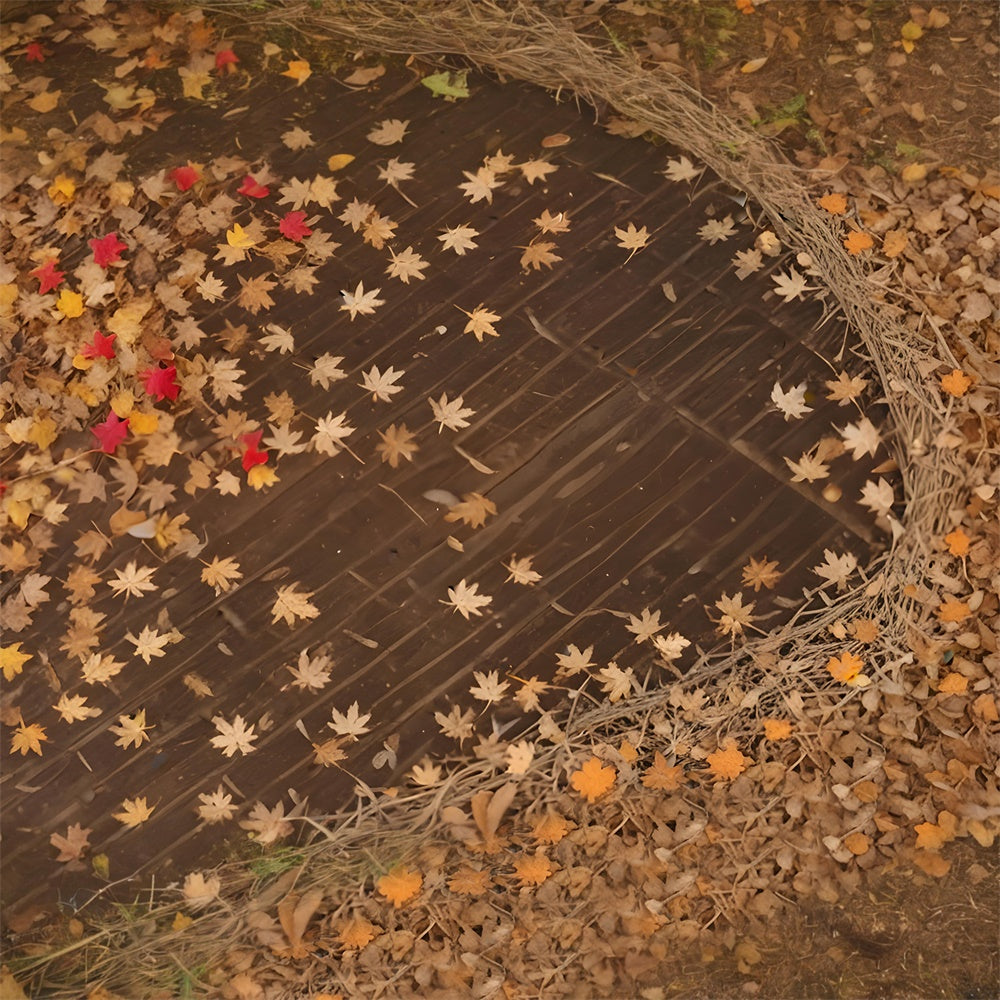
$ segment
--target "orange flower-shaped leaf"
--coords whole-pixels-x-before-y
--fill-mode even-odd
[[[617,775],[616,768],[609,766],[603,766],[599,758],[594,755],[584,764],[582,768],[571,775],[571,783],[574,789],[590,802],[594,801],[609,790],[614,785]]]
[[[870,234],[858,230],[854,230],[844,239],[843,244],[850,255],[857,255],[869,249],[873,246],[873,240]]]
[[[448,881],[448,889],[453,893],[458,895],[479,896],[485,894],[492,884],[489,871],[475,868],[464,864]]]
[[[960,622],[967,618],[971,615],[971,610],[966,602],[953,599],[947,599],[940,604],[936,613],[941,622]]]
[[[522,886],[533,885],[542,885],[553,872],[552,864],[546,856],[540,852],[533,855],[525,855],[518,859],[514,863],[516,877],[521,880]]]
[[[395,867],[377,880],[376,885],[378,892],[392,903],[396,909],[415,896],[421,890],[423,879],[420,873],[412,870],[403,864]]]
[[[381,929],[363,917],[357,916],[339,922],[338,940],[345,949],[361,949],[371,942]]]
[[[709,773],[718,779],[733,780],[749,767],[750,760],[739,751],[735,741],[731,739],[726,741],[724,746],[707,756],[706,760],[709,766]]]
[[[963,558],[968,554],[971,540],[970,538],[961,527],[958,527],[944,537],[944,542],[948,547],[948,551],[956,557]]]
[[[961,397],[966,393],[973,383],[973,379],[969,376],[959,369],[954,369],[949,373],[941,377],[940,384],[942,390],[955,397]]]
[[[766,739],[773,741],[780,741],[790,737],[793,729],[791,720],[773,719],[766,719],[762,721]]]
[[[830,192],[819,200],[819,206],[832,215],[841,215],[845,213],[847,208],[847,200],[845,194],[838,192]]]
[[[531,834],[534,839],[540,843],[557,844],[572,830],[575,824],[551,811],[534,824]]]

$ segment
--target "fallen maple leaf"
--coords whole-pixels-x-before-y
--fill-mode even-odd
[[[279,230],[286,238],[295,242],[302,242],[307,236],[311,235],[313,231],[306,223],[305,211],[290,211],[283,216],[279,222]]]
[[[89,845],[89,834],[93,831],[89,828],[83,828],[81,824],[77,823],[69,825],[65,836],[55,833],[50,836],[50,844],[58,849],[59,853],[55,860],[59,862],[78,862]]]
[[[95,263],[105,269],[111,264],[120,260],[121,252],[127,249],[127,245],[118,240],[117,232],[111,232],[104,237],[97,239],[91,239],[87,242],[92,249]]]
[[[720,611],[720,618],[716,620],[717,629],[721,634],[733,636],[741,635],[746,627],[750,627],[753,620],[752,612],[755,606],[755,601],[744,607],[742,592],[737,592],[731,597],[723,593],[722,597],[715,603],[715,607]]]
[[[207,563],[201,573],[201,581],[214,588],[216,595],[229,591],[235,582],[243,577],[238,563],[234,557],[221,558],[216,555],[211,563]]]
[[[964,558],[968,553],[970,547],[971,539],[961,527],[957,527],[951,532],[944,536],[944,542],[948,547],[948,551],[953,555],[960,558]]]
[[[705,757],[709,767],[709,773],[718,779],[731,780],[739,776],[748,766],[751,761],[740,752],[734,740],[730,739],[719,749]]]
[[[398,909],[406,902],[418,894],[423,884],[423,878],[420,873],[404,865],[398,865],[376,880],[377,891],[388,900]]]
[[[856,399],[868,385],[868,380],[860,376],[850,376],[845,372],[840,372],[836,380],[828,380],[824,383],[829,391],[826,398],[837,401],[840,406],[846,405]]]
[[[367,140],[377,145],[386,146],[401,142],[406,132],[409,122],[397,119],[385,119],[367,134]]]
[[[182,192],[186,191],[202,178],[199,169],[193,165],[189,164],[185,166],[177,167],[170,171],[168,176],[173,180],[178,190]]]
[[[352,322],[359,313],[363,315],[370,315],[374,313],[375,309],[383,304],[385,300],[377,298],[380,288],[375,288],[365,292],[362,280],[357,286],[353,293],[346,290],[340,290],[344,300],[339,310],[349,312]]]
[[[785,420],[799,419],[807,413],[812,412],[812,408],[806,404],[805,397],[807,386],[804,382],[785,391],[780,385],[780,381],[775,381],[770,398],[776,407],[783,415]]]
[[[855,461],[867,455],[875,456],[881,443],[878,431],[867,417],[862,417],[857,424],[849,423],[842,429],[837,428],[842,437],[846,449],[851,451],[852,457]]]
[[[456,307],[468,317],[468,321],[463,329],[463,333],[472,333],[481,344],[485,335],[495,337],[499,336],[493,324],[502,317],[489,311],[482,303],[469,313],[460,307]]]
[[[520,267],[525,271],[530,269],[540,270],[543,265],[549,269],[554,263],[564,259],[553,252],[557,245],[552,242],[536,242],[526,247],[520,259]]]
[[[843,590],[848,579],[857,567],[857,559],[851,552],[839,556],[831,550],[826,549],[824,552],[825,562],[813,567],[813,572],[827,580],[827,585],[836,584],[839,590]]]
[[[629,624],[625,628],[634,635],[636,644],[648,640],[667,626],[659,622],[660,611],[650,612],[648,608],[644,608],[641,613],[641,619],[629,614]]]
[[[138,750],[144,741],[150,741],[146,731],[154,727],[147,724],[146,719],[145,708],[131,716],[122,714],[118,718],[118,725],[109,727],[109,731],[115,734],[118,738],[115,742],[116,746],[126,749],[132,744]]]
[[[20,652],[22,642],[17,642],[6,646],[0,646],[0,666],[5,680],[9,682],[22,672],[24,664],[32,658],[32,654]]]
[[[682,785],[684,777],[684,769],[682,765],[669,765],[661,752],[657,751],[654,755],[653,763],[644,772],[641,780],[643,785],[648,788],[667,791],[675,791]]]
[[[181,890],[186,902],[191,908],[196,910],[205,907],[218,898],[221,888],[221,879],[216,876],[207,877],[201,872],[192,872],[186,876]]]
[[[391,468],[397,468],[401,458],[411,462],[415,453],[419,450],[419,446],[415,443],[415,437],[407,428],[405,424],[392,424],[383,432],[378,432],[381,440],[375,447],[376,452],[380,454],[382,462],[387,462]]]
[[[819,206],[832,215],[841,215],[845,213],[847,209],[847,199],[845,194],[841,192],[830,192],[819,199]]]
[[[617,770],[611,766],[603,766],[601,760],[596,756],[592,756],[580,769],[572,773],[570,780],[573,788],[589,802],[593,802],[611,789],[617,777]]]
[[[637,230],[633,222],[629,222],[627,228],[615,227],[614,232],[618,240],[618,246],[631,251],[625,263],[631,259],[634,254],[648,245],[650,234],[645,226]]]
[[[253,725],[247,726],[246,721],[238,713],[234,718],[232,723],[227,722],[222,715],[213,716],[212,721],[218,731],[219,735],[212,737],[210,741],[213,746],[221,750],[225,757],[232,757],[238,750],[243,756],[259,749],[252,744],[259,738]]]
[[[122,812],[113,814],[111,816],[129,828],[137,827],[147,820],[156,807],[147,805],[147,797],[138,797],[134,799],[125,799],[122,803]]]
[[[870,234],[858,230],[854,230],[843,240],[843,244],[850,255],[858,255],[873,246],[873,239]]]
[[[38,294],[45,294],[57,288],[64,278],[65,273],[56,269],[58,258],[50,258],[41,266],[29,272],[31,276],[36,277],[39,282]]]
[[[523,855],[515,860],[514,864],[515,872],[515,877],[521,880],[522,886],[543,884],[552,874],[554,870],[551,861],[539,850],[533,855]]]
[[[201,804],[197,810],[199,816],[204,822],[213,823],[231,820],[236,811],[236,806],[232,804],[232,795],[227,793],[221,784],[213,793],[201,793],[198,797]]]
[[[258,199],[266,197],[270,194],[270,189],[266,186],[259,184],[253,176],[248,174],[244,178],[243,183],[236,192],[251,198]]]
[[[470,694],[478,700],[483,701],[488,705],[502,701],[509,686],[509,682],[499,680],[499,673],[496,669],[487,674],[479,671],[474,671],[474,678],[477,683],[469,688]]]
[[[863,676],[860,672],[865,664],[861,659],[849,651],[844,651],[840,657],[830,657],[826,665],[828,671],[834,679],[843,683],[855,686],[864,686],[864,683],[857,684],[858,679]]]
[[[352,741],[356,741],[358,737],[371,731],[367,724],[371,718],[371,713],[360,714],[359,703],[355,700],[344,715],[335,708],[332,709],[332,721],[326,724],[331,729],[339,736],[347,737]]]
[[[489,605],[492,601],[492,596],[478,593],[478,583],[467,584],[464,578],[454,587],[447,590],[449,600],[439,602],[447,605],[451,605],[455,611],[461,613],[464,618],[468,620],[470,614],[482,616],[481,608]]]
[[[494,516],[498,513],[495,503],[479,493],[473,492],[471,493],[463,494],[461,502],[449,507],[448,513],[444,515],[444,521],[453,522],[461,521],[474,529],[484,525],[487,516]]]
[[[475,415],[475,410],[468,408],[464,408],[464,403],[462,395],[449,402],[447,393],[443,393],[440,399],[436,401],[432,398],[427,399],[432,409],[435,419],[439,424],[439,434],[445,426],[454,431],[470,426],[469,421],[464,418]]]
[[[783,574],[777,569],[778,561],[768,562],[766,555],[760,560],[751,557],[747,565],[742,568],[742,581],[745,586],[753,586],[755,594],[762,587],[772,590]]]
[[[449,891],[457,895],[464,895],[476,897],[486,894],[493,884],[488,869],[479,869],[465,863],[450,877],[447,883]]]
[[[542,579],[541,575],[532,569],[532,557],[517,558],[516,554],[512,554],[509,563],[501,563],[503,567],[510,573],[504,582],[512,581],[522,585],[530,586]]]
[[[437,237],[443,244],[442,249],[452,249],[457,255],[462,256],[470,249],[475,249],[478,245],[473,238],[479,235],[478,231],[465,225],[445,229],[442,234]]]
[[[126,638],[135,645],[134,655],[141,657],[148,665],[153,657],[161,657],[165,655],[164,648],[171,640],[171,633],[161,634],[157,630],[144,626],[138,637],[134,636],[131,632],[126,633]]]
[[[28,725],[22,721],[16,728],[12,737],[10,751],[11,753],[20,752],[24,757],[29,750],[40,756],[42,755],[41,743],[48,740],[44,727],[37,723]]]
[[[969,376],[959,369],[953,369],[951,372],[941,377],[940,384],[942,390],[955,397],[961,397],[966,393],[973,383],[973,379]]]
[[[295,81],[297,86],[301,86],[311,75],[311,68],[309,62],[305,60],[288,60],[288,68],[280,74]]]
[[[294,626],[297,618],[305,620],[318,618],[320,612],[318,608],[310,602],[309,598],[313,596],[313,592],[298,592],[299,583],[293,583],[277,589],[277,597],[271,609],[273,624],[283,619],[289,626]]]
[[[280,801],[270,811],[262,802],[256,802],[250,812],[248,820],[240,821],[240,827],[249,831],[257,843],[265,845],[270,844],[289,835],[294,831],[294,827],[285,817],[284,804]]]

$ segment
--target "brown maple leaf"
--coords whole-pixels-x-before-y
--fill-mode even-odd
[[[276,282],[270,280],[263,274],[250,279],[239,278],[242,287],[238,299],[239,304],[254,316],[262,309],[269,310],[274,304],[274,299],[267,293],[276,286]]]
[[[539,271],[543,265],[551,269],[552,264],[563,259],[553,252],[556,246],[554,242],[540,242],[532,244],[525,248],[520,260],[521,270],[528,271],[530,267]]]
[[[768,562],[766,555],[760,560],[751,557],[747,565],[742,568],[744,586],[753,586],[755,594],[762,587],[772,590],[783,574],[777,569],[778,565],[777,561]]]
[[[475,529],[484,525],[487,515],[497,515],[497,507],[492,501],[478,493],[463,494],[461,502],[450,507],[444,519],[449,522],[461,521]]]
[[[379,432],[381,442],[375,446],[376,452],[380,454],[382,461],[387,463],[393,468],[397,468],[401,458],[413,462],[413,455],[419,450],[419,446],[415,443],[415,437],[407,428],[405,424],[391,424],[385,432]]]
[[[50,844],[58,849],[59,853],[55,859],[59,862],[78,862],[89,845],[89,834],[93,831],[89,828],[83,828],[79,823],[69,825],[65,836],[55,833],[50,836]]]

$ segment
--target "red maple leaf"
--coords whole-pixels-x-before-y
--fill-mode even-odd
[[[235,65],[240,61],[231,49],[225,49],[217,52],[215,56],[215,69],[220,72],[231,73],[235,71]]]
[[[109,454],[113,453],[117,447],[125,438],[128,432],[128,418],[122,419],[111,411],[106,420],[92,428],[92,432],[96,437],[102,451]]]
[[[305,223],[305,211],[290,211],[280,220],[279,227],[281,233],[289,239],[299,243],[313,232]]]
[[[62,281],[64,277],[64,272],[58,271],[55,266],[57,262],[57,258],[52,258],[43,265],[31,271],[30,274],[38,279],[40,284],[39,293],[44,294],[56,288]]]
[[[255,466],[266,463],[268,458],[268,451],[258,451],[258,446],[262,436],[262,431],[258,431],[242,435],[241,440],[246,447],[242,457],[242,465],[244,470],[248,472]]]
[[[109,265],[118,261],[122,251],[127,249],[127,245],[119,241],[116,232],[112,232],[101,239],[90,239],[88,242],[93,251],[95,262],[105,270]]]
[[[29,62],[37,62],[42,63],[45,59],[45,55],[40,43],[36,42],[27,43],[25,50],[26,60]]]
[[[172,365],[167,367],[151,368],[139,373],[139,377],[144,381],[146,393],[158,400],[167,398],[172,401],[176,399],[180,388],[176,381],[176,366]]]
[[[175,183],[179,191],[185,191],[192,187],[201,177],[199,171],[194,167],[189,164],[181,167],[177,167],[170,171],[169,176]]]
[[[263,198],[268,196],[270,192],[268,187],[258,183],[252,175],[246,175],[242,184],[237,193],[245,195],[251,198]]]
[[[113,345],[117,335],[113,333],[106,336],[99,331],[95,330],[92,343],[85,344],[81,347],[80,354],[85,358],[91,359],[101,357],[111,359],[115,357],[115,353]]]

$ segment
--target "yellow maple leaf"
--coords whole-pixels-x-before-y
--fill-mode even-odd
[[[422,886],[423,879],[420,873],[411,869],[404,865],[398,865],[377,880],[376,885],[378,892],[392,903],[395,908],[399,908],[406,902],[418,894]]]
[[[574,789],[590,802],[594,802],[613,786],[617,777],[617,770],[611,766],[603,766],[600,759],[596,756],[592,756],[580,769],[571,775],[571,783]]]
[[[44,727],[38,724],[25,725],[22,721],[15,731],[11,741],[11,753],[20,752],[24,757],[29,750],[40,756],[42,755],[41,743],[48,740]]]
[[[59,174],[50,186],[48,190],[49,197],[57,204],[68,204],[74,199],[76,187],[73,179],[63,174]]]
[[[320,614],[319,609],[308,600],[314,592],[298,592],[298,583],[293,583],[277,589],[277,597],[272,608],[272,623],[283,619],[289,626],[294,626],[296,619],[300,618],[304,620],[317,618]]]
[[[873,240],[870,234],[858,230],[853,231],[844,239],[843,244],[850,255],[857,255],[873,246]]]
[[[274,468],[267,465],[261,464],[253,467],[247,474],[247,481],[250,486],[257,490],[270,486],[278,482],[279,478]]]
[[[744,756],[737,746],[735,740],[729,739],[721,748],[706,757],[710,774],[719,779],[732,780],[739,776],[749,765],[751,759]]]
[[[20,652],[21,642],[17,642],[6,646],[0,646],[0,668],[3,672],[4,679],[9,682],[22,672],[24,665],[33,655]]]
[[[70,319],[78,317],[83,314],[84,308],[83,299],[80,294],[69,289],[63,289],[58,298],[56,304],[56,308],[66,317]]]
[[[129,430],[136,435],[149,435],[153,433],[158,429],[159,419],[157,412],[151,412],[147,413],[139,411],[134,411],[129,414]]]
[[[682,765],[668,765],[666,759],[661,752],[655,752],[652,765],[644,772],[641,780],[643,785],[648,788],[669,791],[673,791],[680,787],[683,781],[684,769]]]
[[[171,930],[179,932],[183,931],[193,923],[194,919],[190,916],[181,912],[177,912],[171,924]]]
[[[497,515],[497,508],[494,502],[479,493],[474,492],[463,494],[462,501],[450,507],[448,512],[443,519],[448,522],[454,522],[461,521],[474,529],[484,525],[487,516]]]
[[[311,74],[311,68],[308,61],[299,59],[301,60],[288,60],[288,69],[281,74],[296,81],[296,84],[300,86]]]
[[[125,799],[122,804],[122,812],[112,814],[112,818],[117,820],[129,828],[136,827],[147,820],[156,807],[147,805],[146,797],[138,797],[134,799]]]
[[[960,397],[964,395],[973,383],[973,379],[969,376],[959,369],[953,369],[950,373],[941,377],[940,382],[941,389],[955,397]]]
[[[248,249],[257,245],[257,241],[249,234],[248,234],[240,224],[234,223],[233,228],[227,231],[226,236],[228,245],[241,249]]]

